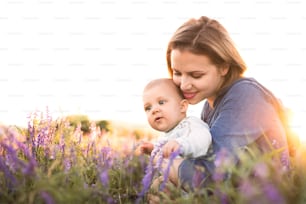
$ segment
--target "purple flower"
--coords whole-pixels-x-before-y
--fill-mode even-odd
[[[246,180],[242,180],[241,185],[240,183],[239,190],[240,194],[244,196],[244,197],[249,199],[251,200],[253,196],[256,196],[254,195],[258,194],[258,190],[256,186],[249,181],[250,180],[244,179]]]
[[[17,155],[18,155],[17,151],[13,147],[6,144],[2,144],[3,148],[6,149],[6,153],[5,155],[6,159],[5,161],[6,165],[10,168],[10,170],[14,172],[18,170],[21,167],[25,166],[25,163],[21,160],[19,159]]]
[[[156,170],[157,168],[157,171],[161,172],[162,170],[163,156],[162,151],[158,151],[156,155],[157,159],[157,161],[154,167]]]
[[[271,184],[267,184],[263,186],[263,192],[265,193],[266,197],[267,198],[269,203],[285,204],[286,202],[286,201],[282,195],[276,187]]]
[[[35,169],[37,165],[37,163],[35,157],[34,158],[32,154],[31,156],[31,152],[29,152],[29,151],[23,143],[17,141],[17,143],[19,150],[21,150],[26,157],[27,157],[28,161],[28,162],[23,168],[22,172],[26,175],[34,175],[35,173]]]
[[[74,134],[74,139],[73,139],[77,144],[81,144],[82,135],[81,124],[82,123],[79,123],[76,128]]]
[[[109,184],[109,179],[108,170],[106,170],[108,169],[104,170],[100,173],[99,178],[100,176],[100,180],[104,187],[107,187]]]
[[[261,179],[265,180],[266,179],[269,177],[269,170],[267,164],[263,162],[260,162],[259,164],[258,162],[254,168],[254,175],[260,178]]]
[[[3,158],[5,157],[0,156],[0,171],[2,171],[4,173],[5,177],[4,177],[6,180],[8,188],[10,189],[17,184],[17,180],[6,165],[4,160]]]
[[[53,199],[50,195],[50,194],[44,191],[40,192],[40,194],[41,198],[42,197],[45,202],[45,204],[55,204],[54,200]]]
[[[96,124],[95,122],[92,122],[90,126],[90,142],[92,142],[93,143],[96,139],[97,135]]]
[[[139,194],[139,197],[143,197],[148,191],[150,187],[152,180],[154,172],[154,170],[153,165],[149,163],[145,171],[145,175],[142,180],[143,189],[142,190]]]
[[[214,163],[217,169],[218,168],[223,167],[227,167],[233,164],[232,161],[232,160],[229,153],[226,149],[222,149],[216,154],[216,158],[214,162]]]
[[[216,196],[220,199],[220,202],[218,203],[225,204],[229,204],[230,202],[228,196],[223,192],[217,189],[215,191]]]
[[[145,175],[142,180],[143,189],[142,190],[139,194],[139,198],[143,197],[149,190],[153,178],[155,173],[154,164],[154,158],[159,154],[157,153],[161,152],[161,148],[163,144],[162,144],[153,149],[153,151],[151,153],[148,165],[145,170]]]
[[[206,176],[204,172],[205,169],[203,168],[204,169],[197,168],[195,171],[195,172],[192,179],[192,185],[194,189],[199,188],[202,184],[202,183],[204,180]]]
[[[222,149],[216,154],[216,158],[214,162],[215,166],[216,167],[214,172],[212,176],[213,180],[219,182],[223,181],[228,175],[228,170],[231,165],[233,165],[233,161],[231,156],[227,150],[226,149]]]
[[[64,161],[64,168],[66,173],[70,171],[69,170],[71,169],[71,162],[69,158],[65,158]]]
[[[223,171],[221,171],[216,169],[212,176],[213,180],[217,182],[222,182],[226,177],[226,173]]]
[[[101,165],[103,167],[109,168],[113,165],[113,161],[112,150],[110,147],[103,147],[101,150],[100,154],[99,155],[99,165]]]
[[[167,167],[164,172],[164,176],[163,181],[160,186],[160,190],[162,191],[164,189],[169,176],[170,169],[175,158],[180,155],[181,151],[180,147],[179,149],[171,153],[169,159]]]
[[[61,153],[62,151],[62,156],[64,156],[65,150],[65,138],[64,134],[61,134],[60,140],[59,142],[60,148]]]

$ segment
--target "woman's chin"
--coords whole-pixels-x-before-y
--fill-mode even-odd
[[[188,99],[188,103],[191,105],[195,105],[199,103],[200,101],[195,98],[190,98],[192,99]]]

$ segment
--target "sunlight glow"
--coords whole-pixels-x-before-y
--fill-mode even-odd
[[[297,134],[302,142],[306,142],[306,129],[305,124],[303,127],[303,123],[306,121],[305,114],[303,114],[300,112],[294,112],[291,117],[290,120],[290,125],[295,133]]]

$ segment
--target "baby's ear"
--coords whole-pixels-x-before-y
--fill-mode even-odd
[[[189,104],[187,100],[185,99],[184,98],[181,102],[181,112],[187,112],[188,106]]]

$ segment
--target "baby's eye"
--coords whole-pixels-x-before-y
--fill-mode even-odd
[[[151,110],[151,106],[146,106],[148,107],[144,107],[145,112],[147,112]]]
[[[166,101],[164,100],[159,100],[159,104],[162,105],[166,103]]]

